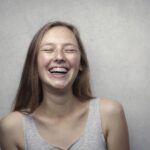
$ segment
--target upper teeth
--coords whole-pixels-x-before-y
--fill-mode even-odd
[[[58,68],[53,68],[49,70],[51,73],[56,72],[67,72],[67,69],[65,68],[60,68],[56,67]]]

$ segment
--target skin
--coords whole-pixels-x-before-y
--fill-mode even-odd
[[[64,27],[54,27],[46,33],[42,40],[39,52],[38,59],[38,69],[39,75],[41,79],[43,82],[43,89],[49,93],[56,93],[56,91],[58,95],[58,90],[64,93],[69,92],[72,94],[72,86],[73,82],[75,79],[80,68],[81,68],[80,63],[80,51],[75,37],[72,32],[68,29]],[[53,67],[65,67],[69,70],[67,74],[68,75],[55,75],[57,74],[51,75],[48,70],[48,69]],[[60,36],[60,32],[62,35],[64,36]]]
[[[80,137],[84,130],[86,124],[89,108],[89,102],[80,102],[77,97],[74,96],[72,92],[72,85],[79,71],[82,71],[82,67],[80,64],[80,51],[78,47],[77,42],[74,35],[70,30],[65,27],[54,27],[48,31],[45,35],[42,40],[40,49],[38,55],[38,70],[40,78],[42,82],[44,97],[41,105],[34,111],[32,115],[35,122],[38,130],[40,134],[47,142],[51,144],[56,145],[61,148],[66,149],[75,141]],[[100,100],[100,111],[102,123],[102,127],[108,150],[129,150],[128,134],[126,121],[123,109],[121,105],[116,101],[111,100],[107,99]],[[0,122],[0,145],[2,146],[2,150],[24,150],[24,143],[22,121],[23,117],[20,112],[12,112],[7,116],[3,118]],[[66,75],[50,74],[48,70],[52,67],[67,67],[68,71]]]

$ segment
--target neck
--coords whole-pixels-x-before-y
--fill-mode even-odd
[[[72,113],[75,109],[77,105],[78,104],[80,103],[76,97],[74,96],[72,92],[60,93],[56,92],[58,93],[54,93],[46,92],[45,90],[44,94],[44,98],[38,110],[41,110],[38,112],[41,112],[45,114],[49,117],[63,117],[67,116]]]

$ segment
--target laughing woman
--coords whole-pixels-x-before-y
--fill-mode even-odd
[[[77,29],[73,25],[63,22],[58,21],[56,22],[51,22],[45,25],[37,32],[32,41],[29,48],[23,70],[22,76],[16,97],[14,109],[10,114],[2,119],[0,123],[0,145],[2,150],[129,150],[128,133],[126,121],[122,106],[116,101],[105,99],[100,100],[92,96],[89,80],[89,67],[85,51]]]

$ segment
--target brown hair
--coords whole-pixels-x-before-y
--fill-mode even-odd
[[[79,72],[73,84],[73,94],[81,100],[85,101],[90,99],[93,98],[90,85],[89,68],[89,66],[86,54],[78,31],[77,28],[72,25],[68,23],[59,21],[54,21],[56,22],[50,22],[46,24],[37,32],[33,38],[33,39],[30,44],[26,58],[22,74],[19,87],[16,95],[14,107],[13,111],[17,111],[28,110],[32,113],[42,101],[43,97],[43,93],[42,88],[41,81],[39,78],[37,66],[37,59],[39,47],[41,43],[41,41],[45,33],[52,28],[58,26],[62,26],[66,27],[71,30],[74,34],[78,43],[79,48],[81,52],[81,61],[82,71],[79,71]]]

